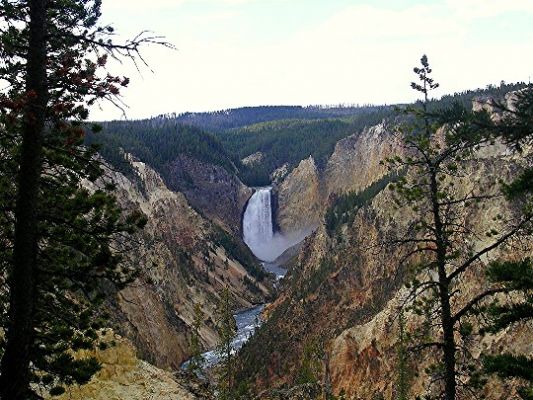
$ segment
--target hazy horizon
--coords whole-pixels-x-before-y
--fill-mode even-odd
[[[264,104],[242,105],[228,108],[210,109],[187,110],[179,112],[171,112],[161,113],[132,118],[127,115],[127,120],[140,120],[154,118],[162,116],[174,115],[178,116],[189,113],[196,114],[205,114],[230,111],[249,108],[272,107],[283,107],[322,108],[326,109],[330,108],[357,108],[372,107],[397,106],[415,101],[417,99],[410,99],[409,101],[394,103],[356,104],[358,103],[326,104]],[[477,87],[471,87],[460,90],[458,92],[472,91],[479,89],[485,89],[489,85],[500,85],[501,81]],[[442,97],[448,95],[452,95],[457,92],[452,93],[442,93],[438,96],[431,98],[437,100]],[[113,122],[114,120],[124,120],[123,116],[119,115],[117,119],[111,120],[99,120],[103,122]],[[528,84],[528,82],[522,81],[518,82],[504,82],[507,84],[517,84],[523,82],[524,84]]]

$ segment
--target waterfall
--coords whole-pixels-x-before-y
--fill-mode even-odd
[[[312,232],[312,228],[296,231],[289,234],[274,233],[273,229],[271,195],[271,187],[257,188],[249,201],[243,217],[243,237],[244,241],[257,258],[268,263],[272,262],[286,250],[290,247],[302,241],[306,236]]]
[[[257,189],[249,201],[243,217],[243,235],[244,241],[256,256],[262,260],[268,260],[271,258],[270,249],[270,244],[273,238],[272,212],[271,199],[271,187]]]

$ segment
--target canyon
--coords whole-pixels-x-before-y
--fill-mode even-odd
[[[237,350],[238,380],[251,386],[258,399],[310,399],[323,394],[326,389],[333,395],[348,399],[393,399],[396,395],[397,351],[399,344],[398,310],[408,293],[404,284],[408,272],[401,263],[402,251],[390,245],[376,249],[375,244],[389,241],[406,231],[413,218],[412,210],[398,207],[388,186],[391,176],[383,161],[396,155],[405,155],[395,119],[387,119],[339,139],[325,162],[319,162],[310,156],[291,166],[286,163],[272,173],[276,179],[267,187],[246,186],[234,171],[183,154],[166,165],[164,176],[134,155],[123,155],[135,173],[129,176],[111,169],[109,173],[118,186],[117,197],[124,208],[141,210],[148,218],[148,226],[134,237],[134,245],[124,261],[139,266],[140,274],[134,282],[121,290],[106,286],[107,304],[118,345],[114,351],[99,354],[105,367],[82,395],[92,398],[99,391],[113,394],[108,398],[143,398],[149,389],[157,398],[210,399],[214,394],[193,376],[182,375],[181,366],[191,355],[195,305],[201,305],[202,321],[199,331],[201,345],[210,367],[219,360],[213,350],[219,339],[216,327],[216,305],[223,287],[228,287],[235,301],[234,309],[238,330],[233,349]],[[508,180],[530,165],[530,148],[522,158],[498,141],[479,150],[471,163],[463,166],[469,178],[460,180],[458,193],[468,193],[477,185],[491,184],[487,179],[496,176]],[[533,353],[528,328],[516,328],[484,339],[471,348],[475,360],[481,353],[497,348],[528,354]],[[499,195],[498,185],[493,187],[485,207],[462,215],[469,229],[480,232],[493,227],[493,215],[511,216],[514,212]],[[530,244],[519,247],[512,244],[489,254],[462,282],[464,292],[477,293],[485,286],[483,268],[496,257],[525,257],[533,251]],[[411,357],[410,393],[414,396],[427,394],[431,354],[421,351]],[[326,219],[339,198],[355,193],[367,193],[365,199],[332,229]],[[299,382],[302,364],[310,347],[318,347],[319,379],[313,384]],[[492,378],[484,394],[490,399],[513,398],[516,386]],[[409,315],[405,323],[408,330],[417,330],[420,320]],[[254,152],[245,162],[260,165],[263,156]],[[489,242],[481,237],[472,246],[480,249]],[[117,381],[130,388],[114,388]],[[466,301],[459,295],[456,307]],[[132,379],[147,384],[132,385]]]

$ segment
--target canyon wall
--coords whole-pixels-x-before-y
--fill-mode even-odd
[[[387,168],[379,162],[396,153],[400,148],[400,140],[389,123],[382,123],[351,135],[338,141],[332,154],[323,170],[318,169],[312,157],[304,160],[275,187],[278,202],[277,206],[276,221],[282,232],[287,233],[297,231],[303,228],[316,227],[320,222],[330,203],[339,195],[351,192],[361,192],[371,184],[387,174]]]
[[[278,206],[276,214],[276,219],[278,227],[283,234],[288,234],[299,231],[308,230],[318,225],[323,207],[319,173],[314,160],[311,155],[308,159],[302,160],[296,168],[284,178],[282,182],[276,187],[275,191]]]
[[[130,210],[139,209],[149,218],[145,228],[129,240],[123,262],[135,266],[139,272],[137,279],[119,292],[113,287],[107,288],[109,296],[108,306],[116,329],[132,341],[141,358],[161,368],[177,369],[191,354],[190,343],[195,305],[199,304],[204,317],[200,329],[201,341],[204,348],[212,348],[219,339],[216,332],[214,314],[216,303],[223,288],[227,285],[233,294],[236,310],[264,302],[272,287],[270,282],[261,272],[260,267],[244,244],[227,232],[195,211],[182,193],[169,190],[157,172],[142,162],[130,156],[129,160],[135,171],[135,177],[130,179],[116,172],[110,173],[117,186],[117,198],[123,207]]]

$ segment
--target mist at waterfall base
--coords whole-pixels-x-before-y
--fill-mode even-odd
[[[255,255],[259,259],[266,262],[273,262],[286,250],[302,241],[308,235],[312,232],[312,229],[303,230],[289,234],[273,233],[271,198],[271,187],[264,188],[258,188],[249,201],[243,217],[243,237],[244,241]]]

